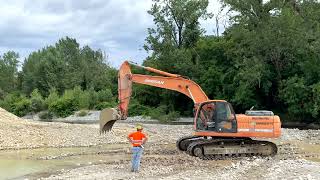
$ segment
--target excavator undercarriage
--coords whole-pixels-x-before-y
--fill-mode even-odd
[[[259,156],[274,156],[277,152],[277,147],[274,143],[267,141],[253,140],[250,138],[235,138],[207,137],[190,136],[184,137],[179,139],[176,143],[177,147],[180,151],[185,151],[188,155],[193,156],[199,157],[199,158],[204,160],[221,159],[233,157]]]

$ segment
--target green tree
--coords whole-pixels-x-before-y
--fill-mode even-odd
[[[148,12],[153,18],[155,28],[148,28],[148,35],[144,46],[145,50],[152,53],[144,62],[145,65],[157,68],[168,72],[180,74],[195,78],[197,73],[197,65],[198,61],[195,47],[197,43],[204,31],[200,26],[199,20],[202,19],[210,18],[211,14],[207,12],[208,0],[188,0],[184,1],[180,0],[154,0],[152,7]],[[149,87],[138,88],[136,96],[139,102],[154,106],[158,106],[161,103],[167,106],[170,111],[177,109],[184,112],[190,107],[181,104],[192,104],[192,101],[183,95],[178,93],[172,92],[166,90]],[[152,94],[152,99],[146,99],[142,97],[145,94]]]
[[[2,57],[0,55],[0,96],[4,97],[5,94],[15,90],[17,89],[17,85],[18,67],[18,62],[19,54],[12,51],[7,51],[9,52],[4,53]]]
[[[8,111],[13,113],[18,116],[23,116],[30,112],[31,110],[31,101],[24,95],[17,92],[12,92],[14,93],[8,93],[2,101],[0,101],[0,106]]]
[[[156,28],[149,28],[148,31],[147,43],[145,47],[147,50],[151,50],[155,51],[163,49],[166,45],[173,46],[178,48],[187,47],[193,47],[197,41],[203,31],[199,25],[199,19],[208,17],[211,15],[207,12],[208,0],[154,0],[154,3],[148,13],[153,16]]]
[[[49,46],[38,51],[31,53],[24,63],[22,68],[21,79],[23,92],[27,94],[31,93],[33,89],[38,89],[41,94],[45,96],[49,95],[48,89],[55,88],[59,94],[63,94],[66,89],[72,89],[77,86],[79,86],[84,90],[92,88],[98,91],[99,90],[112,87],[111,90],[116,90],[114,82],[116,78],[114,69],[109,66],[102,51],[100,50],[95,51],[88,46],[80,47],[76,40],[68,37],[60,39],[54,46]]]
[[[32,112],[36,113],[37,112],[41,112],[39,111],[44,110],[45,106],[45,102],[42,96],[39,92],[38,89],[36,89],[32,91],[30,98],[31,103],[31,107],[30,107]]]
[[[49,90],[49,95],[45,100],[45,101],[47,108],[51,106],[58,98],[59,100],[59,96],[55,88],[53,88]]]
[[[152,51],[152,55],[144,63],[159,68],[163,70],[171,70],[180,61],[176,59],[180,55],[187,55],[179,59],[183,61],[192,61],[195,63],[195,58],[192,53],[187,51],[192,51],[204,30],[200,27],[199,20],[208,18],[212,15],[207,12],[208,0],[154,0],[154,3],[148,13],[153,16],[153,20],[156,27],[154,28],[148,28],[148,35],[144,47],[147,52]]]
[[[228,0],[223,0],[224,5],[229,7],[231,11],[237,12],[231,19],[233,24],[225,31],[224,37],[228,42],[229,46],[226,49],[226,56],[234,62],[233,70],[234,74],[234,82],[231,86],[236,90],[233,93],[232,102],[237,105],[237,109],[245,109],[251,104],[259,107],[271,109],[278,111],[283,111],[297,117],[296,119],[311,118],[316,118],[317,110],[317,104],[312,98],[317,92],[315,83],[319,82],[317,63],[320,55],[319,46],[319,8],[320,3],[312,0],[306,1],[278,1],[274,0],[268,1],[262,1],[250,0],[246,1]],[[301,105],[315,107],[314,113],[309,112],[308,108]],[[302,103],[300,102],[307,99],[308,103]]]

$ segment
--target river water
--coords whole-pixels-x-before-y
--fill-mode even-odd
[[[0,179],[35,179],[39,177],[48,176],[64,169],[73,168],[79,166],[83,166],[95,164],[113,162],[123,160],[130,160],[129,147],[124,144],[114,144],[112,145],[108,145],[89,147],[54,148],[25,149],[19,150],[6,150],[0,151]]]

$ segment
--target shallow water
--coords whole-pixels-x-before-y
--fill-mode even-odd
[[[308,154],[311,156],[309,157],[305,157],[305,159],[316,162],[320,162],[320,144],[314,144],[300,143],[301,151],[301,153]]]
[[[59,170],[66,169],[78,166],[83,166],[102,163],[119,161],[120,160],[126,160],[130,159],[130,155],[128,154],[129,146],[124,144],[118,144],[116,145],[107,145],[91,147],[83,147],[61,148],[46,148],[32,149],[12,150],[8,150],[0,151],[0,179],[24,179],[26,178],[33,179],[37,178],[39,174],[46,175],[53,174]]]

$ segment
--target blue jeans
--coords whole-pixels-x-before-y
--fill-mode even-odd
[[[143,152],[143,148],[139,147],[132,147],[132,166],[131,170],[135,172],[137,172],[139,169],[141,157]]]

